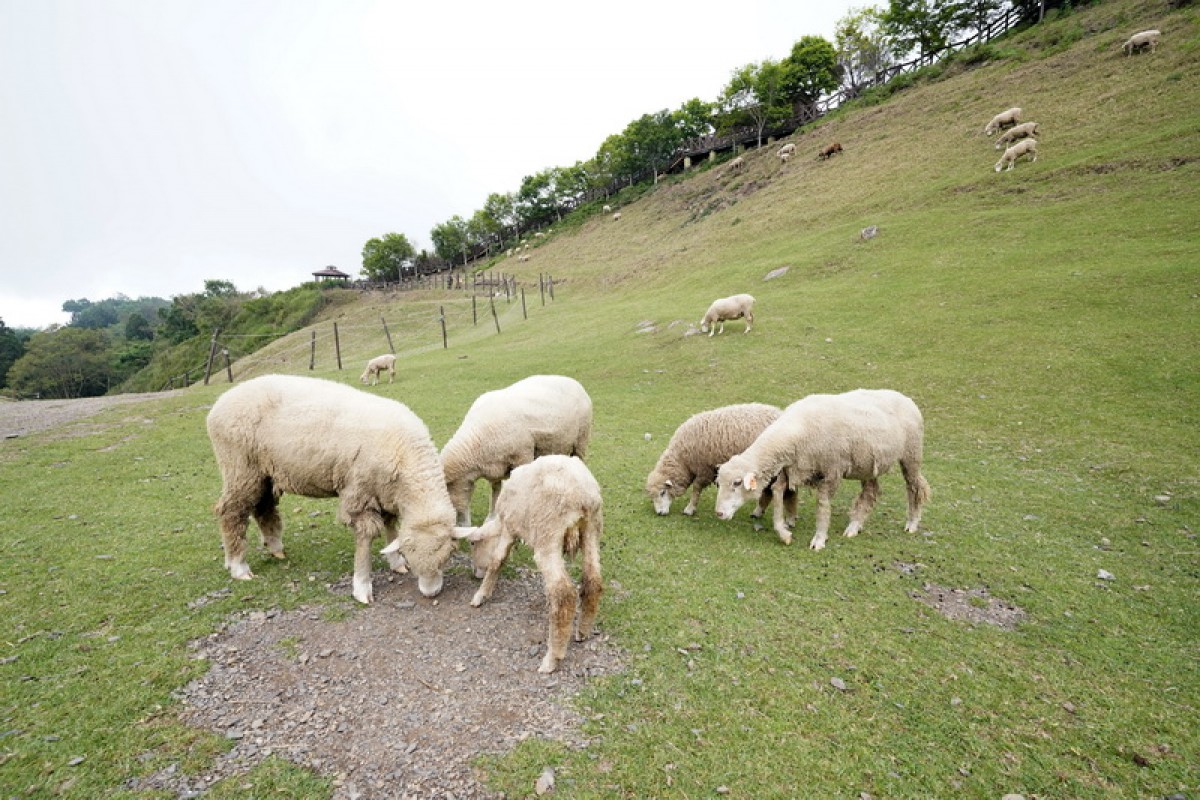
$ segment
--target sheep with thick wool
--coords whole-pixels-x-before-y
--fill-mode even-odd
[[[793,486],[814,485],[817,495],[816,530],[809,547],[817,551],[825,547],[831,512],[831,500],[844,478],[860,481],[862,488],[854,503],[844,535],[851,538],[859,533],[880,495],[878,478],[899,462],[907,487],[908,513],[905,531],[917,531],[923,508],[930,495],[929,485],[921,473],[924,429],[922,413],[911,399],[896,391],[861,389],[841,394],[813,394],[792,404],[742,453],[730,459],[718,469],[716,511],[718,518],[729,519],[748,498],[757,498],[771,477],[786,470]],[[782,539],[786,532],[776,530]]]
[[[691,496],[682,513],[689,516],[695,514],[702,491],[715,481],[719,466],[751,445],[761,432],[781,415],[781,408],[761,403],[746,403],[726,406],[695,414],[678,427],[646,479],[646,491],[657,514],[665,515],[669,513],[672,500],[681,496],[691,487]],[[795,491],[788,491],[785,478],[760,495],[754,515],[761,516],[769,502],[774,500],[775,526],[777,530],[787,528],[784,513],[793,521],[796,513]],[[790,533],[783,542],[790,543]]]
[[[385,354],[373,358],[369,360],[364,371],[360,377],[361,383],[375,385],[378,381],[381,374],[385,371],[389,373],[389,384],[394,382],[396,371],[396,357],[391,354]]]
[[[786,163],[795,153],[796,147],[795,143],[788,142],[780,147],[777,152],[777,156],[782,163]]]
[[[441,450],[441,459],[447,488],[460,525],[470,525],[470,503],[475,482],[482,478],[489,481],[492,489],[489,512],[493,510],[503,482],[514,468],[530,462],[539,456],[552,454],[575,455],[585,459],[591,433],[593,414],[592,400],[582,385],[569,377],[554,375],[534,375],[519,381],[505,388],[486,392],[474,401],[456,432]]]
[[[1012,170],[1017,160],[1023,156],[1028,156],[1031,162],[1035,162],[1037,158],[1037,151],[1038,141],[1032,138],[1025,138],[1006,149],[994,167],[994,172],[1000,172],[1007,164],[1007,170]]]
[[[713,301],[700,322],[700,329],[702,333],[708,333],[710,337],[716,333],[723,333],[725,321],[745,318],[746,322],[745,333],[750,332],[753,321],[753,307],[756,299],[748,294],[738,294]],[[720,325],[720,330],[715,326]]]
[[[1148,47],[1152,53],[1156,51],[1157,46],[1160,42],[1161,38],[1161,32],[1156,29],[1152,29],[1139,32],[1132,35],[1122,46],[1125,55],[1129,56],[1138,51]]]
[[[1033,137],[1039,134],[1039,125],[1035,122],[1027,122],[1012,127],[1007,130],[998,136],[996,140],[994,149],[999,150],[1013,143],[1025,138]]]
[[[321,498],[339,497],[338,519],[353,528],[356,541],[352,594],[365,605],[373,602],[370,541],[381,533],[394,547],[388,563],[398,573],[412,567],[423,595],[436,597],[443,585],[442,567],[452,553],[454,516],[437,451],[423,421],[405,405],[331,381],[297,376],[264,375],[233,387],[218,398],[207,416],[207,429],[224,484],[216,508],[224,548],[225,564],[233,578],[247,580],[254,577],[245,559],[247,519],[253,514],[269,554],[284,559],[279,499],[285,493]]]
[[[1014,126],[1021,122],[1023,111],[1020,107],[1014,107],[1001,112],[993,117],[985,127],[984,134],[990,136],[1006,128]]]
[[[603,507],[600,486],[580,458],[563,455],[547,455],[514,469],[502,488],[493,514],[479,528],[457,528],[455,535],[473,542],[472,558],[477,576],[483,580],[470,605],[479,607],[493,594],[500,571],[517,539],[525,542],[533,551],[533,559],[541,572],[549,608],[548,647],[538,672],[553,673],[565,655],[576,613],[576,589],[566,568],[566,560],[581,552],[580,612],[575,640],[582,641],[590,636],[603,590],[600,561],[600,541],[603,531]]]

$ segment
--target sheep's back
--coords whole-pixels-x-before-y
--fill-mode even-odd
[[[783,413],[780,408],[760,403],[731,405],[698,413],[680,425],[666,447],[670,457],[699,477],[709,476],[710,483],[718,466],[733,456],[749,448],[760,434]]]

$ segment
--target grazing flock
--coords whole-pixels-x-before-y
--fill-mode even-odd
[[[230,388],[214,403],[205,423],[224,485],[215,506],[226,568],[234,580],[254,578],[246,559],[248,519],[254,518],[269,556],[284,559],[280,497],[286,493],[319,498],[339,497],[338,519],[355,533],[352,597],[364,604],[372,603],[372,540],[384,538],[382,553],[392,571],[415,573],[419,592],[435,598],[444,586],[443,570],[460,540],[470,542],[475,575],[483,581],[470,603],[478,608],[494,593],[501,568],[518,539],[530,547],[543,580],[549,611],[547,649],[538,671],[552,673],[564,658],[573,626],[577,642],[590,636],[603,590],[600,561],[603,512],[601,488],[585,463],[593,422],[592,400],[579,381],[560,375],[535,375],[477,397],[458,428],[439,453],[424,422],[404,404],[328,380],[269,374]],[[931,489],[921,471],[925,420],[913,399],[891,389],[860,389],[840,394],[808,394],[782,409],[762,403],[745,403],[701,411],[680,424],[646,478],[645,489],[655,514],[668,515],[672,501],[691,491],[683,514],[696,515],[702,490],[716,483],[715,516],[728,521],[749,500],[757,518],[773,507],[773,530],[784,545],[790,544],[797,517],[797,489],[808,486],[816,495],[815,530],[808,546],[816,552],[827,546],[832,500],[844,479],[860,483],[843,536],[859,534],[880,496],[880,478],[898,465],[907,489],[906,532],[917,532]],[[994,116],[982,131],[1005,149],[994,170],[1012,169],[1019,158],[1037,159],[1038,122],[1023,122],[1023,109],[1014,106]],[[751,331],[755,299],[747,293],[714,300],[700,321],[700,330],[712,336],[723,332],[726,320],[745,319],[745,333]],[[480,478],[491,484],[488,516],[480,526],[470,525],[471,494]],[[395,356],[385,355],[369,360],[360,381],[375,385],[385,371],[395,380]],[[1158,48],[1161,32],[1149,30],[1132,35],[1123,45],[1125,55]],[[581,588],[577,591],[565,563],[581,554]],[[784,165],[795,154],[795,144],[787,143],[776,153]],[[835,142],[818,153],[825,160],[843,149]],[[727,168],[738,172],[745,163],[739,156]]]

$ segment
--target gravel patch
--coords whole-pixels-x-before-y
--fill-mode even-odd
[[[152,399],[160,399],[170,396],[170,392],[134,393],[88,398],[44,400],[0,401],[0,438],[12,439],[49,429],[61,427],[77,422],[117,406],[137,403]]]

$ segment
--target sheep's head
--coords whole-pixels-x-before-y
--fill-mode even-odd
[[[442,569],[454,550],[453,528],[449,521],[439,521],[418,525],[403,525],[399,536],[380,552],[386,554],[398,551],[402,553],[409,568],[417,577],[419,591],[426,597],[436,597],[442,590],[444,581]]]
[[[465,540],[472,543],[472,560],[475,577],[479,580],[483,578],[487,570],[495,561],[504,557],[504,553],[500,552],[499,528],[495,517],[491,517],[482,526],[476,527],[458,526],[454,528],[453,536],[455,540]]]
[[[716,502],[716,513],[719,518],[725,520],[731,519],[738,509],[746,502],[752,499],[756,501],[761,496],[766,484],[743,457],[735,456],[719,468],[717,476],[718,492]]]
[[[646,491],[651,500],[655,512],[659,515],[665,515],[669,513],[672,500],[683,494],[686,488],[683,484],[662,476],[656,472],[647,477]]]

